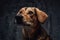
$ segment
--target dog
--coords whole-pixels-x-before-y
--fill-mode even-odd
[[[39,9],[35,7],[24,7],[22,8],[18,11],[18,12],[15,17],[16,21],[16,23],[23,26],[22,30],[23,36],[23,40],[51,40],[50,36],[49,36],[43,27],[41,27],[41,24],[45,23],[46,19],[47,21],[48,15],[46,13]]]

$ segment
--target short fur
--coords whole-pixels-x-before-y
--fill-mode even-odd
[[[40,24],[41,24],[45,22],[48,17],[48,15],[44,12],[35,7],[23,7],[25,8],[21,8],[18,12],[15,18],[16,18],[17,22],[22,22],[19,24],[23,25],[22,34],[23,32],[23,40],[51,40],[49,35],[47,33],[43,27],[41,27],[41,25]],[[19,16],[20,18],[16,17]],[[39,25],[39,21],[40,23]],[[23,17],[21,17],[21,16],[22,16]],[[17,21],[17,19],[18,19],[18,20]]]

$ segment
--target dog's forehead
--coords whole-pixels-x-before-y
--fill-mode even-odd
[[[24,7],[19,10],[22,11],[24,10],[27,11],[34,11],[35,7]]]
[[[29,13],[29,11],[33,11],[31,12],[35,13],[35,7],[24,7],[20,9],[19,12],[23,11],[21,12],[25,13]]]
[[[26,14],[27,13],[30,11],[32,11],[34,14],[34,8],[30,7],[29,6],[26,10]]]
[[[20,11],[25,11],[25,7],[23,8],[21,8]]]

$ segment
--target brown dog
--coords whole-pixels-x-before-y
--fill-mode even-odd
[[[45,30],[43,29],[40,24],[41,24],[42,23],[44,23],[48,17],[48,15],[44,12],[38,9],[39,8],[31,7],[25,7],[21,9],[20,9],[16,16],[15,16],[17,23],[23,26],[22,33],[23,31],[23,38],[24,36],[23,40],[50,40],[50,38]],[[39,25],[39,21],[40,23]]]

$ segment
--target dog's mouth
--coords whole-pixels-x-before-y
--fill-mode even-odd
[[[20,25],[26,26],[30,26],[34,23],[22,21],[21,19],[15,19],[15,24]]]
[[[31,22],[25,22],[17,19],[16,21],[15,19],[15,23],[18,25],[29,26],[33,25],[32,24]]]

